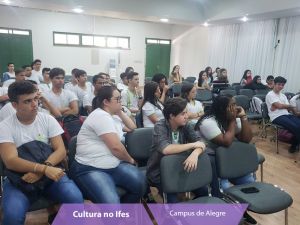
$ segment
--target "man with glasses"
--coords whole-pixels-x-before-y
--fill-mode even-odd
[[[58,109],[63,116],[70,115],[77,115],[78,113],[78,99],[74,93],[68,90],[63,89],[64,82],[65,72],[63,69],[59,68],[54,68],[50,70],[50,74],[49,74],[51,82],[52,82],[52,89],[46,93],[45,92],[45,96],[48,100],[51,103]]]
[[[88,114],[90,114],[92,110],[92,102],[94,98],[97,94],[101,87],[108,84],[108,83],[105,76],[101,73],[98,74],[94,76],[92,81],[93,83],[94,91],[90,93],[87,93],[83,98],[83,107],[87,110]]]

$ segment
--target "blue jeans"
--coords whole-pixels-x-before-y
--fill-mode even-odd
[[[25,221],[26,213],[33,202],[37,200],[36,196],[33,197],[25,194],[13,185],[10,182],[6,177],[4,182],[3,189],[3,197],[2,201],[3,215],[3,225],[23,225]],[[80,191],[73,181],[68,178],[67,176],[63,176],[60,180],[51,184],[42,194],[42,195],[55,202],[62,203],[83,203],[84,200]]]
[[[231,186],[230,182],[231,183],[235,185],[245,184],[254,182],[255,180],[253,174],[252,173],[245,176],[233,179],[227,180],[229,179],[221,179],[221,188],[224,190],[230,187]]]
[[[279,125],[283,127],[294,135],[294,139],[292,144],[295,145],[300,144],[300,118],[297,117],[293,115],[282,115],[273,120],[272,123]]]
[[[146,179],[144,174],[135,166],[125,162],[121,162],[116,168],[106,169],[95,168],[95,167],[84,165],[79,163],[75,160],[72,164],[70,171],[70,174],[85,196],[94,203],[120,203],[120,198],[118,195],[116,187],[120,187],[126,190],[126,193],[124,197],[122,197],[122,202],[129,203],[134,203],[139,202],[146,190]]]

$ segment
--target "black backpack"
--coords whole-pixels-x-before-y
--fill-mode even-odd
[[[70,141],[72,137],[76,136],[79,132],[84,120],[84,117],[76,115],[66,115],[68,116],[64,116],[58,119],[58,121],[63,129],[64,130],[63,139],[64,143],[66,147],[67,148]]]

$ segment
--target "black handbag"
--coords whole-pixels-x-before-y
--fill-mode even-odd
[[[33,141],[26,143],[17,148],[18,153],[18,157],[29,161],[43,164],[47,159],[53,152],[53,150],[50,145],[47,144],[43,142],[37,141]],[[37,194],[41,192],[50,185],[52,184],[53,180],[52,180],[45,176],[44,175],[41,179],[34,183],[28,183],[23,180],[22,177],[25,173],[21,173],[10,170],[5,168],[5,174],[11,183],[18,188],[23,192],[26,194],[29,194],[35,192]]]

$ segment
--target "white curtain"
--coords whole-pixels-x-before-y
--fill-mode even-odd
[[[295,17],[291,17],[285,18],[280,19],[277,39],[280,40],[280,43],[276,49],[276,55],[274,65],[274,74],[282,76],[287,79],[287,83],[285,87],[285,91],[293,92],[295,93],[300,91],[300,80],[299,82],[300,64],[300,16]]]
[[[264,21],[250,22],[241,24],[237,24],[221,26],[211,27],[209,31],[209,46],[210,50],[209,55],[209,64],[213,66],[225,67],[228,71],[228,77],[230,82],[239,82],[243,74],[244,70],[248,69],[252,70],[253,75],[260,75],[264,78],[268,75],[272,73],[273,62],[275,50],[274,46],[276,35],[276,20],[266,20]]]

